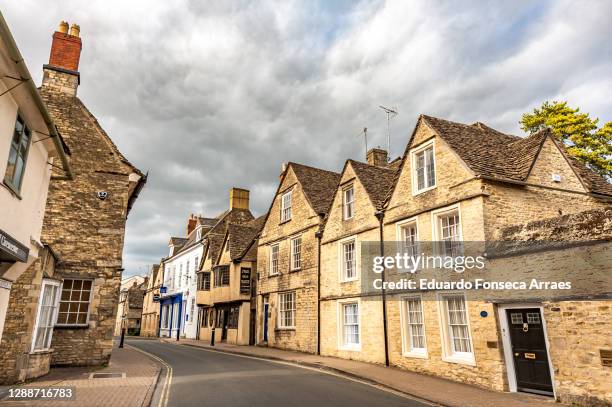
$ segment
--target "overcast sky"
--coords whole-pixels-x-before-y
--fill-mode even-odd
[[[40,84],[42,65],[48,61],[51,36],[61,19],[80,24],[83,47],[80,66],[81,84],[78,93],[128,159],[149,174],[149,181],[129,216],[124,255],[125,275],[144,274],[149,266],[166,254],[169,235],[182,236],[190,212],[212,217],[227,208],[230,186],[249,188],[254,215],[265,213],[276,187],[282,161],[293,161],[339,171],[347,158],[364,159],[363,139],[356,135],[367,126],[370,145],[386,146],[386,119],[378,105],[397,106],[400,115],[391,120],[392,156],[401,154],[420,112],[466,123],[480,121],[498,129],[520,135],[519,117],[545,100],[566,100],[606,122],[612,120],[612,2],[542,1],[531,2],[343,1],[216,1],[96,1],[0,0],[2,11],[33,76]]]

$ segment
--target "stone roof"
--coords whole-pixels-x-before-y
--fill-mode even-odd
[[[320,215],[325,215],[328,211],[331,205],[337,187],[340,180],[340,174],[338,173],[291,162],[287,165],[292,167],[296,176],[302,187],[307,199],[315,212]]]
[[[174,246],[177,250],[181,247],[187,242],[187,238],[175,237],[170,237],[170,245]]]
[[[128,291],[127,296],[128,305],[130,310],[135,309],[143,308],[144,297],[146,290],[147,280],[146,280],[140,284],[131,286]]]
[[[230,223],[228,226],[227,236],[231,261],[238,260],[243,258],[249,249],[253,247],[252,243],[258,236],[265,222],[266,215],[263,215],[249,222],[242,224],[238,224]]]
[[[539,154],[544,141],[548,138],[555,142],[589,192],[608,195],[612,195],[612,185],[603,178],[589,169],[582,163],[570,157],[563,146],[559,145],[549,128],[524,137],[520,137],[503,133],[492,128],[480,122],[469,125],[441,119],[421,114],[415,129],[423,122],[430,126],[459,156],[477,176],[491,177],[503,181],[512,181],[525,182]],[[407,145],[402,160],[405,161],[414,140],[413,136]],[[387,196],[387,201],[390,197],[392,190]],[[395,178],[399,177],[399,170]]]
[[[233,224],[239,225],[252,221],[254,218],[249,209],[231,209],[221,214],[218,221],[212,229],[205,235],[204,248],[206,253],[206,257],[213,259],[213,262],[217,260],[226,234],[228,225]],[[200,267],[201,270],[206,258],[203,256]]]
[[[382,209],[387,195],[388,195],[394,184],[396,169],[375,166],[349,159],[348,161],[353,169],[360,182],[364,187],[373,205],[377,209]]]

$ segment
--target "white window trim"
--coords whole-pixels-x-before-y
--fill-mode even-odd
[[[276,325],[278,330],[295,330],[296,328],[295,324],[297,317],[297,291],[293,290],[286,291],[280,292],[277,295],[278,304],[277,309],[277,321]],[[281,294],[288,294],[293,292],[293,325],[289,326],[281,326]]]
[[[424,309],[422,295],[418,294],[419,295],[411,295],[401,296],[399,303],[401,335],[402,335],[402,355],[405,357],[428,359],[427,330],[425,319],[425,311]],[[411,349],[410,342],[410,335],[408,331],[406,301],[412,299],[420,299],[421,311],[423,319],[423,337],[425,345],[425,348],[419,349]]]
[[[294,268],[293,261],[293,241],[297,239],[302,239],[302,235],[298,233],[298,235],[291,236],[289,239],[290,253],[290,271],[297,271],[302,269],[303,259],[303,240],[300,241],[300,266],[296,268]]]
[[[349,220],[355,217],[355,193],[354,184],[349,185],[342,188],[342,214],[343,220]],[[351,217],[347,216],[346,210],[347,208],[346,193],[349,189],[353,191],[353,199],[351,203],[352,205],[352,210]]]
[[[417,253],[420,254],[421,250],[420,241],[420,228],[418,218],[418,216],[415,216],[396,223],[396,231],[397,249],[398,253],[403,253],[404,246],[403,248],[404,238],[402,232],[403,227],[408,226],[406,225],[414,224],[416,229]],[[407,272],[407,270],[398,270],[398,272]]]
[[[275,276],[280,274],[280,242],[276,242],[269,245],[269,266],[268,275],[271,276]],[[273,273],[272,260],[272,248],[276,246],[277,248],[278,246],[277,257],[277,271]]]
[[[433,237],[432,241],[436,242],[440,242],[439,219],[443,216],[449,213],[457,212],[459,220],[459,226],[458,230],[459,234],[459,240],[464,242],[462,229],[463,225],[460,202],[431,212],[432,235]],[[441,255],[438,252],[436,247],[434,247],[434,255]]]
[[[349,299],[338,300],[337,304],[337,328],[338,346],[338,350],[359,352],[362,348],[362,338],[363,340],[362,331],[362,311],[360,298],[351,298]],[[358,326],[359,344],[344,344],[344,305],[357,304],[358,314]]]
[[[291,220],[293,215],[292,208],[293,204],[292,189],[290,189],[281,194],[280,205],[280,222],[282,223],[287,222]],[[284,218],[285,209],[284,204],[286,195],[290,195],[289,216],[288,218]]]
[[[437,302],[439,319],[442,355],[442,360],[449,363],[463,364],[465,365],[476,366],[475,356],[473,342],[473,337],[469,315],[469,311],[467,298],[464,292],[455,292],[441,292],[437,293]],[[466,318],[470,340],[471,353],[463,352],[452,352],[452,346],[450,343],[450,332],[448,332],[448,314],[444,302],[446,296],[462,296],[465,302],[466,314]]]
[[[412,188],[412,195],[415,196],[425,192],[437,188],[437,181],[438,169],[436,163],[436,152],[435,139],[431,139],[430,141],[426,142],[421,145],[410,151],[410,156]],[[429,148],[429,146],[433,148],[434,179],[434,184],[430,187],[426,187],[422,189],[418,189],[418,182],[416,170],[416,154],[420,152]]]
[[[88,307],[86,319],[86,322],[81,324],[67,324],[69,323],[63,324],[55,324],[56,326],[65,327],[82,327],[89,326],[90,317],[92,310],[92,300],[94,291],[95,281],[94,279],[84,278],[66,278],[66,280],[91,280],[91,285],[90,296],[88,302]],[[60,290],[63,290],[63,282],[62,282]],[[61,303],[61,292],[60,294],[60,305]],[[58,315],[59,313],[59,304],[58,306]]]
[[[40,294],[38,302],[36,320],[32,337],[31,350],[32,353],[41,352],[45,352],[52,348],[50,346],[51,345],[54,328],[56,324],[59,310],[59,305],[62,293],[61,288],[61,283],[58,281],[46,279],[42,279]],[[54,312],[51,318],[51,331],[49,340],[49,347],[42,349],[35,349],[35,343],[37,338],[37,334],[40,322],[40,315],[43,297],[44,289],[44,285],[50,285],[55,286],[57,290],[56,295],[54,307]]]
[[[360,277],[359,273],[360,267],[360,249],[358,244],[357,235],[354,235],[349,237],[342,239],[338,241],[338,261],[339,279],[340,283],[344,283],[349,282],[358,281]],[[343,248],[345,243],[349,243],[354,240],[355,248],[355,277],[349,278],[345,278],[344,267],[344,252]]]

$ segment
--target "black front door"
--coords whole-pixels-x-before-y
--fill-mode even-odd
[[[226,341],[227,339],[227,335],[229,319],[229,310],[227,309],[223,309],[222,314],[222,334],[221,341]]]
[[[510,334],[517,386],[517,390],[541,394],[552,395],[553,391],[544,331],[540,310],[536,308],[526,308],[522,309],[506,309]]]

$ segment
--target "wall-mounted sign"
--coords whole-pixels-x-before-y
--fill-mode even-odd
[[[250,293],[251,283],[251,268],[241,268],[240,273],[240,293],[243,294],[248,294]]]
[[[162,286],[161,288],[160,286],[160,292],[161,294],[165,294],[167,291],[167,287]]]
[[[153,294],[153,302],[159,302],[160,300],[160,295],[158,294]]]
[[[25,246],[2,230],[0,230],[0,260],[5,261],[9,261],[13,262],[17,261],[22,262],[26,262],[28,257],[29,252],[29,248]]]

